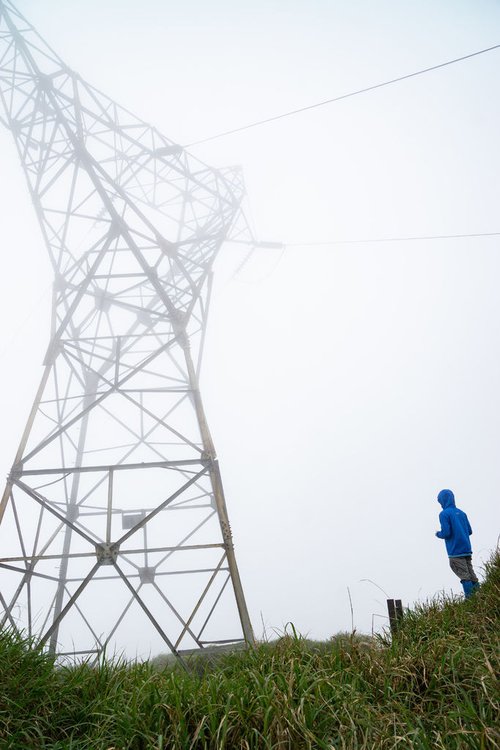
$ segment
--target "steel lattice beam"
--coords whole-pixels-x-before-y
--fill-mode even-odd
[[[14,136],[55,275],[52,332],[40,385],[0,505],[3,622],[16,625],[58,652],[98,653],[113,643],[122,647],[136,627],[139,613],[174,653],[216,642],[252,641],[252,630],[237,569],[218,463],[202,405],[198,383],[214,260],[224,239],[247,231],[240,207],[245,189],[238,169],[211,169],[85,82],[59,59],[9,0],[0,0],[0,95],[3,120]]]

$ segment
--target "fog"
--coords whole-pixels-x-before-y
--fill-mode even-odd
[[[192,147],[193,154],[213,166],[242,165],[250,212],[258,239],[285,244],[282,249],[257,249],[241,270],[242,249],[228,242],[218,258],[202,375],[202,393],[219,457],[240,571],[256,636],[275,637],[290,622],[305,635],[319,639],[350,628],[369,633],[386,625],[385,594],[411,605],[444,590],[460,594],[460,584],[449,568],[443,542],[436,539],[439,489],[450,487],[472,523],[474,559],[478,571],[497,543],[499,530],[500,358],[499,236],[321,245],[317,242],[500,232],[498,216],[500,157],[498,146],[500,50],[367,94]],[[178,3],[74,2],[19,0],[17,5],[64,60],[84,78],[181,145],[445,61],[498,43],[500,8],[496,2],[323,1]],[[2,365],[0,459],[4,475],[8,474],[40,377],[50,326],[51,271],[10,132],[1,129],[0,220],[3,267],[0,277],[0,355]]]

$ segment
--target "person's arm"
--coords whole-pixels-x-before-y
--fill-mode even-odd
[[[466,519],[467,529],[469,536],[472,535],[473,532],[469,521],[467,516],[466,514]]]
[[[441,511],[439,518],[441,526],[441,530],[436,532],[436,537],[443,539],[449,539],[452,534],[451,524],[447,514]]]

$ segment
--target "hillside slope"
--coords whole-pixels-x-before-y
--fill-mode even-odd
[[[499,710],[500,557],[496,555],[488,566],[486,579],[479,592],[469,601],[441,598],[408,613],[394,642],[346,636],[317,645],[293,635],[248,651],[220,656],[215,661],[193,660],[190,675],[177,668],[158,669],[152,664],[103,664],[99,667],[55,668],[49,658],[7,631],[0,635],[0,748],[12,750],[207,750],[211,749],[322,750],[402,749],[429,750],[491,749],[500,747]]]

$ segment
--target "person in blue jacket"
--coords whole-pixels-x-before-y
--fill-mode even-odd
[[[472,551],[470,537],[472,530],[466,514],[455,505],[455,498],[453,492],[448,489],[444,489],[439,492],[437,499],[443,509],[439,515],[441,529],[435,533],[438,538],[444,539],[451,569],[460,578],[466,599],[470,597],[474,590],[480,586],[472,565]]]

